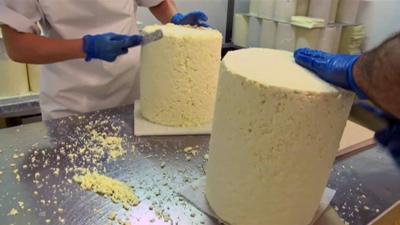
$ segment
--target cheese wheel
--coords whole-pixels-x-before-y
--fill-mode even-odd
[[[40,66],[36,65],[32,65],[28,64],[28,74],[30,91],[35,92],[40,92],[40,81],[41,73]]]
[[[249,19],[249,23],[248,42],[248,47],[260,47],[260,37],[261,31],[262,19],[255,17],[250,17]]]
[[[322,30],[322,32],[321,37],[318,50],[319,49],[323,51],[335,54],[337,53],[339,47],[340,39],[342,28],[341,26],[329,26]]]
[[[361,0],[340,0],[339,3],[337,14],[337,22],[349,24],[355,24],[356,22]]]
[[[277,26],[277,28],[275,40],[275,48],[280,50],[293,51],[295,50],[296,38],[296,32],[295,27],[290,24],[286,23],[283,23],[279,22]]]
[[[337,10],[338,8],[339,0],[310,0],[309,13],[307,14],[311,17],[324,19],[326,23],[326,24],[335,22]]]
[[[300,27],[296,27],[296,49],[301,48],[310,48],[315,49],[319,48],[320,41],[322,30],[321,28],[308,29]]]
[[[259,4],[258,11],[258,16],[263,18],[272,19],[273,19],[274,15],[275,4],[275,0],[261,0]]]
[[[291,17],[294,16],[295,16],[297,7],[297,0],[276,0],[275,3],[275,9],[274,16],[274,20],[281,22],[290,22]]]
[[[276,33],[277,27],[277,23],[275,22],[276,21],[263,19],[262,21],[260,37],[260,47],[269,48],[274,48],[275,42]]]
[[[29,93],[29,86],[28,81],[27,68],[25,64],[17,63],[10,60],[4,59],[0,59],[0,97],[12,97],[27,94]]]
[[[246,49],[228,53],[223,60],[217,94],[216,106],[210,145],[209,161],[207,165],[206,196],[211,207],[221,219],[231,224],[240,225],[260,224],[283,225],[308,225],[317,210],[333,164],[354,97],[352,93],[338,89],[319,79],[312,73],[296,64],[290,52],[267,49]]]
[[[218,78],[221,54],[222,38],[221,33],[212,29],[189,27],[191,26],[180,26],[169,24],[167,25],[159,25],[149,26],[144,29],[144,33],[149,33],[159,29],[163,31],[164,37],[160,40],[144,46],[142,50],[142,59],[140,75],[142,115],[148,120],[162,125],[182,127],[193,127],[212,122],[216,89]]]
[[[240,47],[247,47],[248,43],[249,23],[250,17],[242,14],[235,14],[234,19],[233,33],[232,42],[236,45]]]

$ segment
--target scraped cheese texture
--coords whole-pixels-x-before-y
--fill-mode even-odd
[[[263,49],[247,49],[228,53],[222,63],[211,138],[209,160],[207,168],[206,196],[211,207],[221,219],[231,224],[239,225],[260,224],[283,225],[309,225],[317,209],[333,163],[354,97],[351,93],[336,88],[321,80],[307,70],[299,66],[294,62],[292,53],[284,51]]]
[[[216,89],[217,85],[221,54],[222,36],[218,31],[211,29],[169,24],[167,25],[159,25],[149,26],[144,29],[145,34],[160,29],[164,32],[164,36],[161,40],[152,43],[143,47],[142,52],[141,75],[141,99],[142,115],[149,121],[168,126],[185,127],[193,127],[208,123],[212,120],[213,115]]]
[[[5,97],[13,97],[21,95],[29,94],[29,86],[28,81],[27,68],[25,64],[16,63],[10,60],[6,59],[0,59],[0,98]]]

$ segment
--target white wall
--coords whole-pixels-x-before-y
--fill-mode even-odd
[[[360,8],[360,12],[358,18],[358,22],[365,25],[367,33],[367,37],[366,41],[364,45],[364,50],[370,49],[376,46],[388,37],[395,33],[400,31],[400,0],[362,0]]]
[[[185,13],[193,11],[199,11],[197,10],[203,11],[208,15],[209,19],[209,24],[213,27],[217,29],[224,35],[226,30],[227,8],[228,5],[226,0],[175,0],[179,12]],[[158,22],[151,14],[147,8],[138,8],[138,20],[144,23],[144,25],[148,25],[158,23]]]

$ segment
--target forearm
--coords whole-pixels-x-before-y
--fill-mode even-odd
[[[172,0],[164,0],[163,2],[156,6],[150,8],[151,13],[161,22],[164,24],[168,23],[170,22],[172,17],[177,13],[175,2]]]
[[[389,39],[376,48],[360,57],[354,67],[354,80],[373,102],[384,110],[399,118],[400,118],[400,34],[399,34]]]
[[[22,63],[37,64],[46,64],[64,61],[67,60],[83,58],[85,57],[82,47],[83,43],[82,39],[70,40],[61,40],[51,39],[33,34],[16,32],[13,28],[3,25],[2,29],[5,43],[8,54],[12,60]]]

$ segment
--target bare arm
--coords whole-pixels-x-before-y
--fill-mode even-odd
[[[354,70],[354,78],[356,82],[365,93],[369,96],[372,101],[384,110],[399,118],[400,118],[400,34],[397,34],[384,42],[376,48],[362,55],[355,65]]]
[[[172,17],[177,13],[176,6],[174,0],[165,0],[158,5],[150,8],[151,13],[161,22],[164,24],[168,23],[170,22]]]
[[[10,58],[14,61],[22,63],[37,64],[46,64],[64,61],[67,60],[84,58],[85,55],[82,49],[83,42],[82,39],[70,40],[61,40],[51,39],[28,33],[21,33],[6,25],[1,26],[7,51]]]

